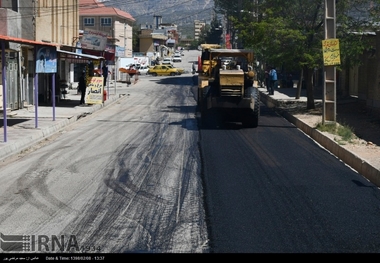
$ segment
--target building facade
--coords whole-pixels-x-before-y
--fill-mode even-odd
[[[157,24],[153,25],[147,25],[141,26],[139,36],[139,44],[140,52],[143,53],[152,58],[151,60],[164,57],[173,53],[178,45],[180,40],[180,36],[178,32],[177,25],[170,23],[162,23],[162,16],[154,16],[155,20],[153,21]]]
[[[194,22],[194,39],[197,40],[198,40],[201,32],[202,28],[204,28],[206,24],[204,21],[196,20]]]
[[[118,59],[126,57],[132,57],[133,50],[132,48],[133,40],[132,27],[135,20],[129,13],[113,7],[107,7],[102,3],[95,0],[80,0],[79,24],[79,28],[83,34],[79,37],[83,39],[84,35],[85,34],[91,31],[96,32],[102,32],[107,35],[107,44],[105,50],[94,49],[94,50],[83,49],[83,52],[91,54],[104,56],[109,66],[110,72],[113,72],[111,78],[118,80],[118,72],[117,63]]]
[[[78,28],[78,0],[64,0],[50,1],[46,0],[34,1],[22,1],[2,0],[0,3],[0,34],[6,36],[22,39],[24,41],[16,42],[10,42],[6,48],[7,64],[7,108],[14,109],[18,109],[30,104],[34,104],[33,89],[36,72],[35,65],[36,59],[35,60],[36,47],[40,45],[34,45],[32,41],[46,43],[50,45],[54,43],[59,48],[60,45],[71,45],[73,40],[77,36]],[[48,98],[48,90],[51,89],[51,76],[47,74],[39,74],[38,77],[39,82],[38,91],[41,95],[42,101]],[[66,67],[59,68],[61,72],[56,73],[64,75]]]

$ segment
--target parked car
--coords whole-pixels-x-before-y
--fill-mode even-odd
[[[163,75],[170,76],[180,75],[182,74],[178,71],[179,70],[168,65],[156,65],[148,70],[148,74],[152,75],[153,76]]]
[[[173,63],[173,59],[169,57],[167,57],[163,59],[161,64],[165,65],[169,65],[167,64],[172,65]]]
[[[140,75],[144,75],[148,74],[148,71],[150,67],[146,65],[141,65],[136,69],[138,70],[138,74]]]

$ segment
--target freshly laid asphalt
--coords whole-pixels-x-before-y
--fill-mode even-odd
[[[123,94],[118,94],[117,89],[107,89],[109,91],[103,104],[85,105],[79,105],[80,97],[76,90],[69,90],[69,94],[56,103],[55,108],[51,105],[43,106],[38,106],[37,111],[35,106],[29,106],[19,110],[7,112],[7,127],[4,129],[4,119],[1,111],[0,128],[0,161],[12,156],[16,155],[61,130],[65,127],[94,112],[112,104],[121,99]],[[347,164],[356,170],[365,177],[378,186],[380,186],[380,171],[363,160],[359,157],[351,153],[321,133],[284,111],[283,116],[312,138]],[[299,99],[295,99],[295,89],[281,89],[281,92],[276,91],[273,95],[269,95],[265,88],[259,88],[262,102],[269,107],[278,107],[281,103],[306,102],[306,90],[301,90],[301,95]],[[138,86],[139,82],[132,84]],[[126,83],[118,84],[127,86]],[[316,101],[322,102],[317,97]]]

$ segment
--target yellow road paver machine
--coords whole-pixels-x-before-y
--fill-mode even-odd
[[[253,86],[255,74],[253,70],[254,54],[252,50],[238,49],[222,49],[219,45],[209,44],[202,44],[202,54],[198,60],[198,106],[200,110],[202,123],[207,121],[207,115],[210,109],[216,109],[230,113],[235,117],[236,121],[242,122],[243,126],[253,128],[257,128],[260,112],[260,94],[257,88]]]

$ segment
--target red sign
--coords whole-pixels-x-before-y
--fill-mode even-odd
[[[230,42],[231,39],[230,34],[226,34],[225,38],[226,48],[228,49],[232,49],[231,40]]]

